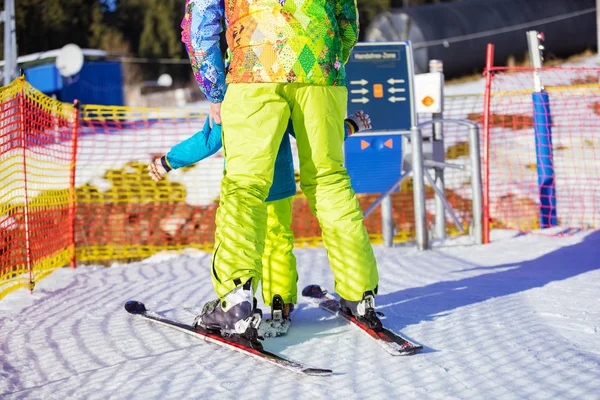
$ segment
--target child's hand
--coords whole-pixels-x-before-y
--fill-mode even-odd
[[[167,173],[166,169],[162,166],[161,159],[157,158],[152,164],[148,165],[149,176],[156,182],[157,182],[163,179],[163,178]]]
[[[371,121],[369,115],[365,113],[361,110],[357,110],[355,114],[347,118],[352,120],[357,126],[359,131],[368,130],[372,128],[371,123]]]
[[[213,124],[217,123],[215,124],[221,125],[221,107],[222,103],[218,102],[220,103],[210,103],[209,113],[210,119],[210,127],[212,130]]]

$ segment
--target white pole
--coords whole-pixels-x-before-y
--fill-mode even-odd
[[[412,158],[413,174],[413,188],[416,240],[419,251],[428,250],[428,234],[427,229],[425,196],[424,173],[422,141],[421,129],[414,125],[411,129]]]
[[[385,248],[386,247],[393,247],[394,230],[393,211],[392,198],[391,194],[383,199],[381,203],[382,223],[382,235]]]
[[[596,5],[597,33],[597,53],[600,53],[600,0],[596,0]]]
[[[11,14],[10,11],[10,0],[4,0],[4,10],[3,14],[4,18],[4,57],[3,80],[4,87],[10,83],[10,71],[11,49],[10,26],[11,28],[10,19]]]
[[[14,77],[16,66],[17,51],[16,46],[15,17],[14,0],[4,0],[4,10],[3,14],[4,18],[4,60],[3,83],[5,86],[9,84]]]
[[[534,83],[534,87],[536,92],[540,92],[544,89],[541,82],[540,71],[543,66],[543,63],[540,45],[540,38],[537,31],[527,31],[526,35],[527,35],[528,44],[530,59],[531,64],[534,69],[533,74]]]

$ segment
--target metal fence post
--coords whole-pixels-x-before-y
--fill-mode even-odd
[[[483,244],[483,211],[482,188],[481,159],[480,152],[479,129],[477,125],[473,124],[469,126],[469,142],[471,169],[472,204],[473,220],[473,230],[472,234],[476,244]]]
[[[382,230],[383,242],[385,247],[393,247],[394,228],[393,213],[392,202],[392,198],[391,193],[383,199],[381,203],[382,226]]]
[[[424,181],[423,151],[422,142],[422,136],[421,129],[414,125],[411,129],[412,162],[413,172],[413,188],[414,202],[415,224],[416,240],[418,249],[422,251],[428,249],[428,238],[426,218],[425,190]]]
[[[446,226],[445,207],[444,200],[436,192],[435,201],[435,207],[436,211],[435,218],[435,235],[437,239],[445,240],[446,236]],[[445,193],[444,169],[440,167],[434,168],[435,176],[434,175],[435,185],[441,193]],[[443,133],[443,122],[435,122],[433,125],[433,141],[444,146]],[[429,60],[429,72],[436,73],[442,73],[443,78],[443,64],[441,60]],[[432,113],[432,120],[440,119],[439,120],[443,119],[443,112],[438,113]],[[443,80],[442,82],[442,102],[443,100]],[[443,162],[446,160],[440,160]]]

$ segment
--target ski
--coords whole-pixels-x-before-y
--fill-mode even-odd
[[[364,324],[356,320],[354,316],[344,313],[340,308],[339,300],[319,285],[312,284],[305,287],[302,292],[302,295],[313,300],[322,309],[332,314],[343,318],[355,326],[359,328],[370,337],[376,341],[380,346],[390,354],[395,356],[402,355],[411,355],[424,348],[423,346],[412,342],[405,338],[385,328],[379,332],[373,330]]]
[[[255,358],[299,374],[317,376],[327,376],[333,374],[330,369],[313,368],[302,363],[291,360],[270,352],[261,348],[256,348],[232,341],[217,334],[195,328],[190,325],[167,318],[161,316],[146,309],[145,305],[141,302],[137,301],[128,301],[124,306],[125,310],[130,314],[144,319],[185,333],[202,339],[206,341]]]

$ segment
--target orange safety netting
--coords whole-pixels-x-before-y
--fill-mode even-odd
[[[79,261],[124,260],[146,257],[162,250],[179,250],[190,247],[208,250],[212,248],[214,237],[214,218],[217,207],[224,164],[222,151],[194,165],[170,172],[162,181],[156,183],[147,175],[147,165],[153,160],[169,151],[172,146],[202,129],[207,112],[194,108],[158,109],[100,106],[83,106],[81,110],[76,179],[77,217],[75,226],[77,255]],[[299,190],[294,199],[292,228],[295,234],[296,246],[320,244],[320,228],[303,194]],[[393,194],[393,215],[397,229],[395,241],[405,241],[414,238],[414,211],[411,179],[406,179],[400,192]],[[467,228],[471,220],[471,207],[468,171],[448,173],[446,193],[451,204],[455,207]],[[468,161],[468,148],[464,154],[467,132],[459,129],[449,132],[448,157]],[[373,242],[381,242],[381,212],[379,208],[364,220]],[[362,208],[366,210],[379,195],[357,195]],[[434,214],[433,190],[429,187],[427,191],[429,218]],[[456,233],[456,228],[449,224],[448,233]],[[295,141],[292,147],[298,167]],[[469,101],[482,100],[479,95]]]
[[[0,93],[3,110],[2,125],[1,182],[3,251],[0,255],[0,297],[16,287],[32,287],[35,282],[54,269],[75,262],[106,262],[140,259],[164,250],[181,250],[187,248],[211,250],[214,238],[214,218],[217,207],[224,162],[222,151],[204,161],[169,173],[165,179],[157,183],[147,175],[147,165],[174,145],[202,129],[207,111],[196,108],[156,109],[85,105],[79,109],[52,99],[38,92],[20,78]],[[414,238],[414,212],[411,178],[404,181],[400,191],[392,195],[395,241],[405,241]],[[297,246],[320,244],[320,228],[302,193],[298,191],[294,199],[293,224]],[[453,170],[446,174],[446,194],[466,228],[470,222],[470,201],[468,171]],[[446,158],[464,163],[468,158],[466,132],[458,128],[446,130]],[[372,240],[381,242],[381,212],[378,208],[364,220]],[[470,108],[481,104],[480,96],[453,99],[449,104],[468,103]],[[427,187],[428,221],[433,221],[434,191]],[[357,195],[365,211],[379,195]],[[450,222],[447,233],[457,233]],[[297,164],[297,152],[293,143],[293,149]]]
[[[566,228],[600,229],[600,133],[600,68],[545,68],[538,73],[548,95],[548,102],[535,100],[543,109],[534,115],[534,70],[527,68],[492,68],[490,94],[489,125],[489,216],[492,227],[501,227],[524,231],[533,231],[543,228],[558,227],[548,232],[563,234]]]
[[[71,186],[74,170],[74,138],[76,123],[76,111],[72,105],[61,103],[41,94],[21,78],[0,90],[0,103],[2,110],[0,125],[0,208],[0,297],[13,290],[23,287],[33,288],[34,283],[55,269],[69,263],[74,255],[72,224],[74,213],[74,193]]]
[[[2,125],[1,182],[3,251],[0,255],[0,297],[16,287],[29,287],[53,269],[76,261],[91,263],[134,260],[150,256],[160,251],[190,248],[211,250],[214,238],[214,218],[217,207],[224,162],[222,151],[201,162],[169,173],[166,178],[156,184],[147,174],[147,165],[174,145],[202,129],[207,112],[199,107],[163,109],[84,105],[78,109],[44,96],[21,79],[2,89],[0,97],[3,109]],[[469,153],[467,132],[464,127],[444,125],[445,160],[465,168],[445,170],[446,195],[466,230],[472,222]],[[414,238],[414,213],[412,181],[409,177],[392,197],[396,243]],[[320,245],[320,229],[303,194],[299,190],[294,199],[293,226],[297,246]],[[482,109],[482,96],[457,96],[446,98],[445,117],[478,119]],[[379,207],[364,221],[374,244],[381,241],[381,211]],[[434,190],[426,184],[427,214],[429,223],[433,224],[435,209]],[[362,208],[366,210],[379,195],[357,195]],[[457,234],[457,228],[447,214],[447,234]],[[298,165],[294,141],[292,146]]]

